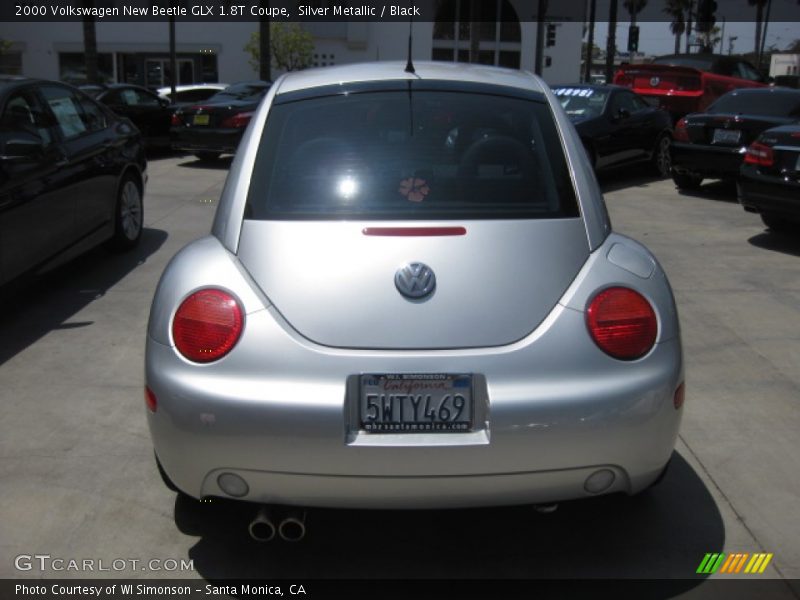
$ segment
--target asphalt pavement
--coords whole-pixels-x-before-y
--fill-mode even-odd
[[[187,577],[214,580],[227,577],[492,577],[582,577],[673,578],[685,581],[663,596],[698,597],[705,579],[694,574],[706,552],[774,553],[762,578],[785,579],[775,597],[800,598],[800,440],[800,237],[768,234],[757,215],[746,214],[735,201],[735,190],[713,182],[694,195],[678,195],[671,181],[639,177],[627,170],[601,177],[614,228],[643,242],[657,255],[673,285],[681,319],[686,362],[686,411],[672,466],[659,488],[636,498],[612,497],[565,503],[553,514],[539,514],[529,507],[449,511],[386,511],[316,510],[308,513],[309,536],[299,544],[251,542],[245,532],[252,512],[224,502],[200,503],[181,499],[164,487],[155,469],[142,396],[145,331],[150,302],[161,271],[181,246],[208,233],[230,159],[210,166],[185,156],[152,159],[145,201],[145,229],[139,249],[120,256],[98,249],[54,272],[12,284],[0,294],[0,578],[97,577]],[[94,571],[53,568],[56,559],[93,561]],[[190,569],[180,570],[180,561],[193,561]]]

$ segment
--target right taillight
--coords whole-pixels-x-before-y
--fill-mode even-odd
[[[586,311],[586,321],[590,335],[599,348],[609,355],[620,360],[635,360],[647,354],[654,346],[658,328],[656,315],[649,301],[636,291],[622,287],[614,287],[603,290],[594,296]]]
[[[771,147],[758,142],[753,142],[747,149],[744,159],[744,163],[770,167],[774,165],[774,151]]]
[[[673,141],[688,142],[691,140],[689,138],[686,120],[685,118],[681,118],[676,124],[673,133]]]
[[[192,294],[181,303],[173,320],[172,330],[174,343],[178,351],[188,360],[199,363],[208,363],[222,358],[235,346],[242,332],[244,322],[243,313],[236,299],[227,292],[217,289],[203,289]]]

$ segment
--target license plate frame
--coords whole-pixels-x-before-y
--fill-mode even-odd
[[[714,130],[712,138],[712,144],[739,144],[741,137],[741,130],[727,129],[722,129],[718,128]]]
[[[196,126],[205,126],[209,125],[210,117],[208,114],[195,114],[192,123]]]
[[[358,377],[357,422],[359,430],[368,434],[467,433],[474,431],[475,400],[474,387],[473,374],[441,373],[367,373]]]

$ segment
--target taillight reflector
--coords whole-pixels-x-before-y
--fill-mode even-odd
[[[252,117],[254,113],[251,111],[236,114],[223,120],[221,124],[221,128],[239,128],[244,127],[248,124]]]
[[[754,141],[747,149],[744,160],[744,163],[770,167],[774,165],[774,153],[772,147]]]
[[[628,288],[612,287],[599,292],[591,301],[586,312],[587,327],[592,338],[599,348],[614,358],[625,360],[633,360],[641,357],[648,353],[655,343],[657,331],[657,319],[651,304],[640,294]]]
[[[689,138],[686,120],[685,118],[681,118],[676,124],[673,133],[673,141],[689,142]]]
[[[235,346],[243,330],[243,313],[235,298],[222,290],[214,289],[205,289],[194,293],[184,300],[178,309],[173,320],[172,330],[174,343],[179,352],[190,361],[201,363],[208,363],[222,358]]]
[[[144,391],[144,395],[145,403],[148,409],[153,413],[157,411],[157,399],[155,395],[149,387],[145,386]]]
[[[685,398],[685,385],[682,381],[674,393],[673,403],[676,410],[680,409],[683,406]]]

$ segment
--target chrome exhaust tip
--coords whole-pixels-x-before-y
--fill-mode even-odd
[[[305,521],[306,517],[305,511],[293,511],[281,521],[278,527],[278,532],[282,540],[289,542],[299,542],[305,537],[306,531]]]
[[[254,540],[260,542],[267,542],[272,540],[276,534],[276,528],[272,520],[269,509],[263,506],[257,513],[255,517],[249,525],[248,530],[250,537]]]

